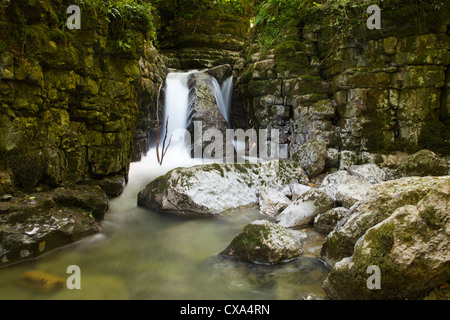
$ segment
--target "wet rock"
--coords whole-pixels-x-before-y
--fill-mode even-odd
[[[65,280],[61,278],[55,276],[41,271],[30,271],[21,275],[19,279],[19,284],[24,287],[33,289],[34,290],[45,293],[49,293],[57,291],[63,288],[65,284]]]
[[[370,228],[356,244],[352,257],[344,259],[337,263],[324,284],[324,289],[330,299],[382,299],[386,300],[399,299],[415,299],[424,297],[433,289],[448,281],[450,277],[450,235],[448,226],[450,222],[450,186],[447,178],[447,185],[442,189],[433,188],[415,205],[405,205],[398,208],[387,218],[380,223]],[[381,290],[368,290],[367,285],[368,276],[366,271],[369,266],[379,266],[381,273]]]
[[[313,222],[315,217],[333,208],[334,202],[329,195],[322,191],[314,188],[313,190],[306,192],[284,210],[277,218],[279,225],[288,228],[293,228],[308,225]]]
[[[335,228],[340,220],[342,220],[348,212],[349,210],[345,208],[339,207],[341,208],[334,208],[316,217],[314,221],[314,226],[318,231],[322,233],[327,234],[331,233]]]
[[[289,206],[292,201],[287,198],[283,192],[268,188],[263,186],[260,191],[259,202],[261,213],[270,218],[275,218],[285,209]]]
[[[220,214],[228,210],[245,206],[259,204],[258,191],[263,185],[282,192],[290,184],[304,184],[310,181],[298,163],[279,161],[275,160],[270,162],[258,164],[218,164],[198,166],[189,168],[178,168],[155,180],[148,185],[145,190],[141,191],[138,196],[138,202],[139,206],[159,211],[168,212],[180,215],[208,216]]]
[[[220,85],[222,85],[223,82],[232,75],[232,67],[229,65],[222,65],[220,66],[214,67],[209,69],[207,72],[207,73],[215,78],[216,78]]]
[[[123,192],[126,186],[126,178],[122,175],[117,175],[113,176],[107,177],[106,178],[99,180],[93,180],[89,181],[89,184],[95,187],[96,186],[100,187],[107,195],[110,198],[114,198],[120,196]]]
[[[52,193],[54,201],[61,205],[66,207],[79,208],[86,210],[98,221],[102,221],[109,206],[109,200],[103,190],[99,187],[84,186],[80,185],[72,188],[59,188],[53,191]]]
[[[302,232],[286,229],[268,221],[264,220],[262,221],[256,221],[251,224],[247,225],[244,229],[221,254],[227,256],[254,263],[271,264],[279,264],[303,255],[302,242],[307,236]]]
[[[226,144],[225,139],[228,126],[227,119],[228,115],[224,115],[225,110],[221,111],[217,103],[213,81],[213,77],[206,73],[199,72],[190,75],[188,82],[189,91],[189,97],[188,120],[187,129],[191,136],[191,150],[192,156],[197,158],[204,157],[222,158],[226,153]],[[207,138],[206,133],[206,132],[221,134],[223,139],[222,142],[218,142],[217,149],[208,153],[204,151],[211,143],[212,137]],[[203,134],[194,134],[200,132]]]
[[[423,150],[410,156],[404,163],[400,165],[396,171],[396,177],[408,177],[417,176],[421,177],[428,176],[443,176],[448,174],[448,168],[447,164],[445,160],[439,157],[434,153],[427,150]]]
[[[11,200],[13,196],[9,194],[5,194],[1,196],[0,197],[0,202],[6,202]]]
[[[450,177],[412,177],[386,182],[373,186],[364,200],[353,206],[344,219],[339,222],[336,228],[327,238],[322,248],[321,255],[324,260],[333,265],[344,258],[352,256],[355,245],[360,238],[371,228],[380,223],[389,217],[399,208],[409,205],[415,206],[433,190],[440,190],[448,192],[450,185]]]
[[[54,249],[70,244],[91,235],[101,232],[99,221],[103,218],[108,206],[108,199],[102,190],[88,186],[77,186],[73,188],[60,188],[52,191],[36,193],[25,196],[15,196],[8,202],[0,202],[0,266],[6,265],[35,258]]]

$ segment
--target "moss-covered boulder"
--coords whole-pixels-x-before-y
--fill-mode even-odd
[[[357,300],[366,299],[410,299],[421,298],[428,294],[432,289],[447,283],[450,278],[450,184],[443,188],[431,190],[417,205],[406,205],[399,208],[388,218],[368,230],[356,245],[352,257],[344,259],[337,263],[324,284],[324,289],[330,299],[353,299]],[[370,275],[366,272],[370,266],[377,266],[381,269],[380,290],[370,290],[367,285]]]
[[[222,65],[218,66],[208,69],[207,73],[212,76],[217,80],[220,85],[222,85],[225,80],[231,76],[232,76],[232,69],[231,65],[226,64],[228,65]]]
[[[234,238],[230,245],[221,253],[222,255],[254,263],[267,264],[278,264],[289,261],[303,254],[302,241],[307,237],[303,232],[286,229],[263,219],[262,221],[256,221],[246,226],[242,232]]]
[[[263,186],[281,191],[291,184],[305,184],[310,181],[298,163],[274,160],[270,162],[257,164],[222,164],[202,165],[189,168],[178,168],[151,182],[138,196],[138,205],[154,210],[174,213],[180,215],[187,215],[208,216],[220,214],[228,210],[251,205],[258,205],[259,201],[258,194],[259,189]]]
[[[421,177],[428,176],[443,176],[448,174],[448,167],[446,161],[442,158],[438,157],[434,152],[427,150],[422,150],[415,154],[410,156],[405,162],[398,167],[396,171],[396,175],[400,177],[408,177],[417,176]]]
[[[388,218],[399,208],[409,205],[415,206],[433,190],[442,190],[446,192],[450,189],[450,177],[414,177],[391,181],[375,185],[369,192],[366,198],[353,207],[343,220],[341,220],[335,230],[327,237],[322,248],[321,257],[331,265],[345,258],[352,256],[356,244],[361,237],[371,228]]]

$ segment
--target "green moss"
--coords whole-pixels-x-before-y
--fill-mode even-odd
[[[366,235],[366,241],[369,241],[371,250],[374,251],[370,254],[374,257],[378,259],[385,259],[391,250],[394,243],[394,230],[395,226],[392,224],[385,224],[380,227],[369,231]],[[373,261],[379,263],[383,261]]]
[[[219,172],[222,178],[225,176],[224,171],[221,165],[219,164],[212,164],[211,167],[212,165],[213,169]]]
[[[248,67],[241,76],[240,79],[241,82],[245,84],[250,82],[252,79],[254,70],[254,66],[252,65]]]
[[[420,215],[422,218],[431,229],[438,230],[441,228],[442,222],[441,217],[437,216],[435,211],[434,208],[428,207],[421,212]]]

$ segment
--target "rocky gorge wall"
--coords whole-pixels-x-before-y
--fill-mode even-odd
[[[259,34],[269,27],[269,22],[253,31],[253,38],[248,44],[245,55],[235,66],[238,79],[236,85],[239,89],[245,108],[251,116],[253,128],[270,128],[281,129],[281,143],[289,147],[291,157],[308,141],[318,138],[328,145],[328,167],[347,168],[353,164],[372,162],[385,166],[396,166],[404,160],[407,153],[413,153],[422,149],[429,149],[442,155],[449,155],[449,60],[449,17],[443,13],[435,14],[430,18],[415,20],[406,3],[401,9],[383,11],[382,30],[368,30],[364,18],[349,27],[344,23],[324,23],[327,18],[334,19],[337,14],[325,8],[298,19],[284,30],[284,39],[272,47],[265,46]],[[348,9],[348,16],[354,14]],[[279,20],[282,14],[280,9]]]
[[[155,1],[155,5],[158,9],[159,15],[159,30],[158,34],[159,48],[168,67],[180,70],[203,69],[225,64],[234,64],[240,57],[249,24],[249,20],[252,12],[253,1],[242,0],[220,1],[184,1],[168,0],[166,1]]]
[[[109,207],[109,198],[118,196],[125,186],[131,161],[137,160],[148,151],[152,130],[155,126],[157,90],[166,78],[166,68],[162,59],[153,45],[154,38],[151,21],[151,12],[144,6],[138,4],[117,2],[115,7],[107,7],[104,2],[88,1],[81,3],[81,29],[69,30],[66,25],[68,1],[50,0],[41,1],[23,0],[0,4],[0,160],[0,267],[37,257],[49,251],[102,231],[100,223]]]
[[[80,30],[68,30],[65,24],[69,15],[65,12],[70,3],[65,1],[48,0],[44,1],[16,1],[3,5],[0,42],[0,131],[0,193],[12,192],[16,188],[29,190],[44,184],[53,187],[117,175],[121,181],[125,181],[131,159],[137,159],[148,150],[149,136],[148,127],[154,116],[157,89],[165,78],[165,66],[152,43],[146,23],[147,18],[134,9],[115,16],[90,2],[81,6],[82,16],[82,26]],[[133,25],[123,26],[126,14],[134,14]]]

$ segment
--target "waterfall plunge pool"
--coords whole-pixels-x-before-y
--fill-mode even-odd
[[[199,160],[191,159],[188,151],[183,145],[172,145],[162,167],[158,165],[155,150],[151,150],[142,161],[131,165],[129,183],[122,195],[112,201],[104,222],[102,233],[67,247],[52,252],[32,261],[0,270],[0,299],[29,300],[35,299],[42,300],[250,300],[292,300],[309,295],[324,296],[322,285],[329,272],[328,268],[317,259],[324,237],[312,229],[306,230],[308,238],[304,246],[305,255],[287,264],[273,266],[257,265],[225,258],[218,255],[248,223],[263,218],[258,208],[250,207],[228,212],[219,217],[204,219],[185,218],[150,211],[137,206],[137,194],[151,181],[177,167],[186,167],[200,164]],[[19,276],[28,271],[37,270],[66,279],[71,275],[66,273],[68,267],[73,265],[79,266],[81,271],[81,290],[70,290],[65,287],[52,293],[42,293],[19,285]],[[169,133],[186,126],[187,101],[188,91],[184,85],[189,73],[169,74],[166,86],[166,118],[170,116]],[[229,96],[218,100],[223,107],[229,105]],[[222,88],[222,92],[231,92],[226,88]],[[225,108],[222,114],[229,114]],[[229,80],[225,85],[230,86]]]

